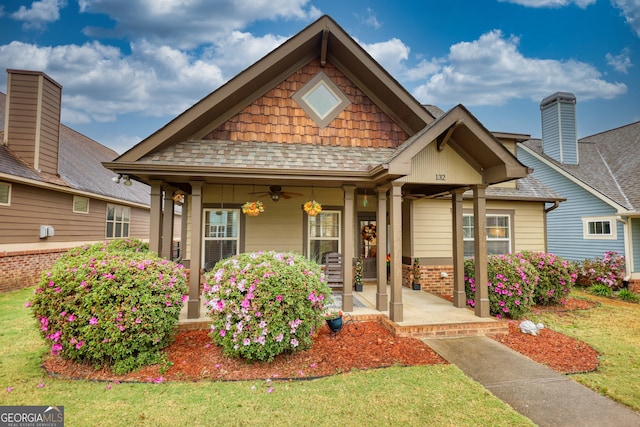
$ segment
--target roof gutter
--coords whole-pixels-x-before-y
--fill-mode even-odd
[[[560,202],[559,200],[555,200],[553,205],[551,207],[547,208],[544,210],[546,214],[547,214],[552,211],[558,208],[560,204]]]

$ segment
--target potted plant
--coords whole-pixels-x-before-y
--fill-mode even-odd
[[[415,258],[413,265],[413,273],[412,286],[412,290],[419,290],[421,289],[420,278],[421,274],[420,270],[420,266],[419,259]]]
[[[331,331],[335,333],[339,332],[342,328],[343,324],[343,320],[342,318],[343,312],[340,310],[332,310],[325,313],[325,319],[328,326]]]
[[[245,214],[249,216],[258,216],[259,214],[264,212],[264,206],[262,202],[260,201],[255,201],[251,202],[247,202],[243,205],[242,206],[242,210],[243,214]]]
[[[362,257],[359,257],[356,262],[355,273],[355,278],[354,282],[355,286],[355,291],[360,292],[362,292],[363,288],[362,277],[363,266],[363,262]]]

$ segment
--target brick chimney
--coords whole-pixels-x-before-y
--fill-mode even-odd
[[[561,163],[576,165],[578,164],[578,150],[576,116],[576,98],[574,94],[566,92],[557,92],[541,100],[540,106],[542,121],[542,141],[543,153]]]
[[[58,163],[62,86],[42,72],[8,69],[5,121],[4,143],[25,162],[38,171],[58,176]]]

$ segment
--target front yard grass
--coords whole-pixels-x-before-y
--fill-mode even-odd
[[[280,382],[255,381],[144,384],[120,384],[49,378],[40,368],[40,362],[47,349],[36,328],[34,320],[24,305],[32,289],[0,294],[0,405],[64,405],[66,425],[114,426],[175,425],[274,425],[283,426],[318,425],[392,425],[469,426],[482,425],[505,426],[529,426],[534,425],[467,377],[456,366],[444,365],[405,368],[399,367],[350,373],[309,381]]]

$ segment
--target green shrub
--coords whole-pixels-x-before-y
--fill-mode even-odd
[[[640,301],[640,296],[634,292],[630,291],[629,289],[623,288],[623,289],[618,290],[617,297],[624,301],[631,302],[636,302]]]
[[[162,358],[161,350],[172,341],[174,329],[177,323],[186,289],[186,278],[181,265],[160,258],[148,251],[146,245],[136,240],[118,240],[75,248],[62,255],[49,272],[43,274],[30,305],[37,320],[42,336],[51,343],[51,352],[76,361],[90,363],[97,366],[111,366],[115,373],[125,373],[142,366],[160,362]]]
[[[541,305],[564,305],[569,294],[575,283],[577,276],[577,267],[576,265],[553,254],[541,252],[522,251],[519,256],[527,260],[537,271],[538,279],[537,284],[534,289],[534,303]]]
[[[286,352],[293,352],[310,348],[314,334],[324,322],[323,313],[330,298],[330,290],[325,283],[319,265],[299,255],[270,252],[244,253],[221,261],[210,271],[206,273],[204,288],[208,315],[212,318],[211,335],[215,343],[223,348],[225,355],[253,360],[270,361],[277,355]]]
[[[588,287],[597,284],[601,284],[616,290],[620,288],[625,275],[625,262],[624,257],[616,252],[610,251],[605,253],[602,258],[591,259],[587,259],[581,262],[577,280],[577,284]]]
[[[601,296],[610,297],[614,294],[612,288],[604,284],[600,283],[596,283],[588,288],[588,291],[593,294]]]
[[[519,318],[528,312],[533,303],[534,291],[537,281],[537,274],[530,262],[520,256],[508,254],[510,255],[493,255],[488,257],[488,295],[490,303],[490,313],[498,318],[504,317]],[[475,307],[475,258],[465,259],[465,286],[467,303],[470,307]]]

